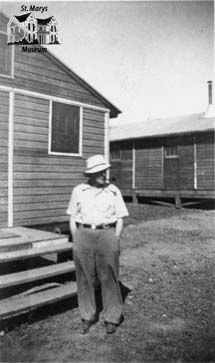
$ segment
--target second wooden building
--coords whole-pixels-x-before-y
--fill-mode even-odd
[[[162,198],[174,199],[177,205],[180,205],[181,200],[185,199],[184,203],[188,203],[187,199],[215,199],[214,167],[214,123],[215,119],[214,106],[212,102],[212,82],[209,82],[209,105],[207,111],[200,114],[196,114],[180,117],[152,120],[142,123],[125,125],[120,127],[116,125],[110,129],[110,157],[112,165],[111,176],[122,190],[124,196],[142,197],[145,198],[162,200]]]

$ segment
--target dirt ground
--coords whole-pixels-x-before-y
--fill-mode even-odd
[[[80,318],[77,304],[70,302],[61,302],[59,310],[51,308],[38,318],[24,323],[0,335],[0,354],[1,362],[154,362],[215,362],[215,269],[214,210],[184,210],[178,211],[171,208],[151,206],[146,206],[143,221],[130,220],[124,231],[121,242],[121,266],[120,279],[122,284],[125,301],[124,311],[125,319],[114,335],[106,335],[104,327],[100,321],[90,329],[90,334],[83,336],[79,334],[80,324]]]

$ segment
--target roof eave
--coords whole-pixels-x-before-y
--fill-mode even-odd
[[[140,136],[134,137],[136,136],[123,138],[115,139],[110,139],[110,142],[130,141],[134,140],[147,139],[166,137],[176,136],[187,135],[191,135],[196,133],[211,132],[211,131],[215,132],[215,129],[213,128],[207,128],[209,129],[200,130],[184,131],[172,133],[157,134],[151,135]]]
[[[43,54],[46,55],[44,56],[50,57],[52,61],[53,61],[65,71],[78,82],[83,85],[86,89],[95,95],[100,101],[104,103],[105,106],[109,109],[110,109],[110,118],[116,118],[122,111],[119,109],[109,101],[95,89],[91,86],[82,78],[74,72],[66,65],[59,59],[49,51]]]
[[[114,104],[109,101],[102,95],[96,90],[91,86],[83,79],[78,75],[74,72],[59,59],[49,51],[48,51],[43,55],[50,57],[52,61],[53,61],[66,72],[75,79],[94,95],[102,102],[103,102],[106,107],[110,110],[110,118],[116,118],[122,111],[115,106]],[[10,19],[1,12],[0,13],[0,17],[4,17],[3,18],[7,23]]]

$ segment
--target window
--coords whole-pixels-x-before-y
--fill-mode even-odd
[[[165,149],[165,158],[177,158],[178,156],[178,145],[168,145],[170,146],[166,146]]]
[[[119,145],[115,144],[112,144],[112,146],[110,152],[110,159],[113,160],[119,160],[121,159],[121,155]]]
[[[52,103],[51,128],[51,138],[50,153],[59,153],[67,155],[72,154],[81,155],[81,143],[80,134],[81,126],[80,107],[69,104],[67,104],[56,102]]]
[[[0,74],[5,76],[12,77],[12,52],[13,46],[7,44],[7,34],[5,33],[0,32]]]
[[[119,160],[120,158],[120,150],[111,150],[111,160]]]

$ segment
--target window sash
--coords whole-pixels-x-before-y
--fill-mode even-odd
[[[50,145],[49,149],[51,154],[72,155],[80,156],[81,154],[82,137],[81,132],[82,116],[81,107],[76,105],[64,103],[60,102],[52,101],[51,114],[50,116],[51,120],[51,130]]]
[[[110,154],[112,154],[110,156],[111,160],[120,160],[121,158],[120,153],[120,149],[116,150],[111,150]]]
[[[179,155],[178,150],[178,145],[167,145],[169,146],[165,146],[165,158],[178,158]]]

